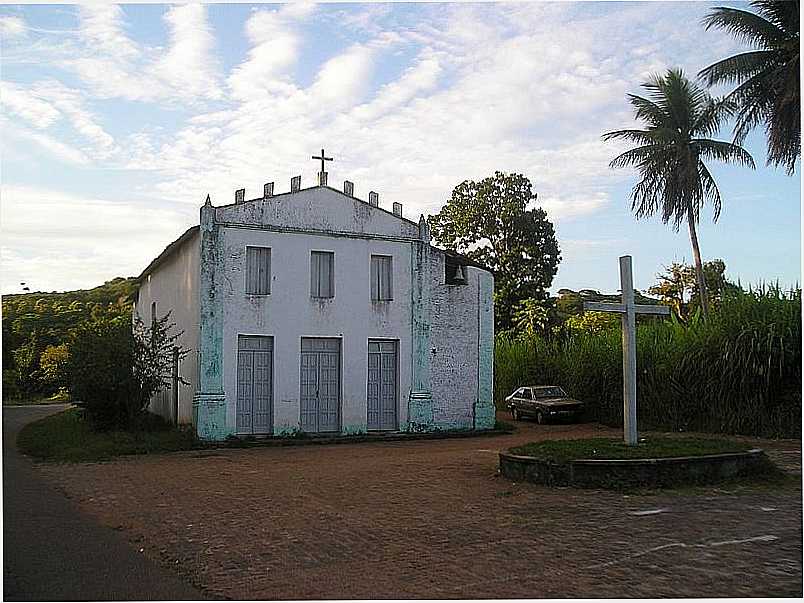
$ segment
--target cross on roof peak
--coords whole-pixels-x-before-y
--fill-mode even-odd
[[[324,149],[322,147],[321,151],[321,155],[319,156],[312,156],[312,159],[320,160],[321,162],[321,173],[325,172],[325,161],[333,161],[333,157],[327,157],[326,158]]]

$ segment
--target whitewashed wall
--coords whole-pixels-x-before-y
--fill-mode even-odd
[[[407,400],[410,389],[411,355],[410,300],[411,244],[403,242],[296,234],[237,228],[223,228],[225,285],[223,292],[224,322],[224,350],[223,359],[224,385],[227,401],[227,424],[236,425],[237,334],[265,335],[274,336],[274,434],[299,427],[300,399],[300,349],[302,337],[337,337],[342,339],[342,408],[341,429],[348,432],[366,430],[367,346],[369,338],[399,339],[399,423],[407,421]],[[245,294],[245,245],[271,247],[271,295],[255,296]],[[310,254],[312,250],[334,252],[335,297],[330,299],[316,299],[310,297]],[[389,302],[372,302],[370,296],[370,257],[373,253],[393,256],[393,300]]]
[[[433,400],[434,424],[456,428],[473,428],[473,406],[478,397],[478,337],[479,288],[478,275],[482,270],[469,266],[464,267],[467,281],[466,285],[445,285],[445,255],[436,249],[431,257],[431,385]]]
[[[176,331],[185,331],[178,341],[181,346],[190,351],[179,365],[179,373],[188,384],[179,384],[179,423],[192,423],[192,406],[197,377],[198,323],[199,242],[201,237],[196,233],[144,279],[140,286],[138,300],[134,310],[147,325],[151,319],[151,302],[157,301],[157,312],[160,317],[171,311],[172,322],[176,322]],[[169,420],[173,420],[172,397],[170,390],[156,395],[149,406],[149,410]]]

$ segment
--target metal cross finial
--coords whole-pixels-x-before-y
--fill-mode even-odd
[[[321,161],[321,173],[325,172],[325,161],[333,161],[333,157],[326,157],[325,154],[323,147],[321,150],[321,156],[312,156],[313,159],[317,159]]]

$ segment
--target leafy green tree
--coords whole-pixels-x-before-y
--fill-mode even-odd
[[[709,86],[723,84],[737,86],[727,97],[739,106],[734,132],[736,144],[742,144],[749,132],[764,124],[767,141],[767,164],[774,166],[783,166],[790,175],[794,174],[796,161],[800,156],[800,4],[798,0],[755,0],[749,3],[757,12],[725,7],[713,8],[703,21],[707,30],[715,28],[727,31],[740,41],[750,44],[754,49],[720,60],[701,71],[698,76]]]
[[[613,329],[620,328],[621,322],[619,316],[611,313],[592,311],[586,311],[581,314],[571,316],[564,322],[564,328],[573,333],[583,333],[598,334]]]
[[[83,407],[96,425],[101,429],[135,427],[144,415],[152,396],[170,385],[174,353],[180,333],[172,333],[173,326],[169,314],[146,325],[135,315],[133,324],[124,316],[111,317],[107,316],[84,322],[74,330],[70,344],[68,370],[70,377],[70,392],[78,405]],[[187,350],[179,348],[179,360],[186,355]]]
[[[677,317],[683,320],[686,316],[686,312],[689,296],[696,282],[694,268],[682,263],[674,262],[669,267],[665,267],[665,273],[657,275],[658,283],[648,289],[649,293],[660,298],[663,302],[671,307]]]
[[[531,183],[525,176],[518,174],[507,174],[499,172],[478,182],[467,180],[455,187],[449,200],[438,214],[431,216],[429,220],[434,240],[445,248],[463,253],[495,271],[495,308],[496,328],[502,331],[512,327],[515,306],[521,301],[531,299],[544,302],[561,258],[553,226],[542,208],[527,209],[536,199]]]
[[[637,167],[640,179],[631,191],[632,210],[638,219],[660,213],[663,223],[671,223],[676,231],[686,221],[689,231],[703,315],[708,314],[708,300],[696,227],[704,204],[711,203],[713,210],[713,220],[717,221],[721,208],[721,196],[716,183],[704,161],[711,160],[734,163],[754,168],[753,159],[747,151],[738,145],[709,138],[718,132],[724,120],[733,113],[734,106],[730,101],[713,97],[685,77],[680,69],[670,69],[664,76],[654,75],[642,86],[648,93],[648,98],[632,94],[627,96],[635,111],[635,118],[645,125],[645,129],[630,129],[608,132],[603,135],[604,140],[624,140],[638,145],[616,157],[610,164],[612,168]]]
[[[659,297],[664,303],[672,307],[679,320],[686,321],[701,305],[700,297],[694,267],[683,263],[674,262],[669,267],[665,267],[665,272],[656,276],[659,280],[657,284],[649,288],[648,292],[652,295]],[[725,262],[720,259],[704,262],[703,269],[709,303],[714,306],[719,306],[726,291],[739,288],[727,280],[725,276]]]
[[[519,334],[531,337],[537,336],[545,333],[550,322],[550,313],[544,302],[536,299],[527,299],[520,302],[515,308],[513,319],[515,328]]]
[[[51,387],[56,389],[65,385],[68,378],[67,370],[69,361],[69,349],[68,344],[64,343],[57,346],[51,345],[45,348],[40,357],[40,368],[42,381]]]

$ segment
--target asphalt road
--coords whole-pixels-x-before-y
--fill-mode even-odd
[[[65,408],[61,406],[3,408],[3,599],[13,601],[46,600],[198,600],[204,598],[200,592],[139,554],[119,533],[101,526],[80,511],[70,500],[39,476],[31,460],[18,452],[16,446],[16,435],[26,423]]]

